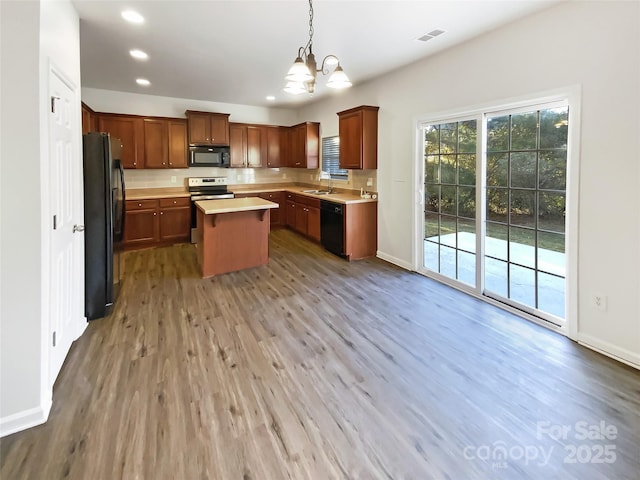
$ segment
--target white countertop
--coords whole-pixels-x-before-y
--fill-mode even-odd
[[[230,213],[243,211],[262,210],[266,209],[279,208],[279,204],[256,197],[249,197],[247,198],[240,198],[213,200],[203,200],[195,202],[197,208],[207,215],[212,214]]]

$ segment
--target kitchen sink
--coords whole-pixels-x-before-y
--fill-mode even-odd
[[[318,195],[326,195],[331,193],[330,191],[326,190],[303,190],[302,193],[306,193]]]

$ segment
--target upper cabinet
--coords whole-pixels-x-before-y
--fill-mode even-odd
[[[374,106],[361,106],[337,113],[339,117],[340,159],[340,169],[377,169],[378,107]]]
[[[189,109],[186,113],[188,121],[188,144],[195,144],[225,146],[229,146],[230,141],[229,118],[229,114],[191,111]]]
[[[120,159],[124,168],[144,168],[145,145],[144,144],[144,124],[142,118],[133,116],[113,114],[98,114],[98,127],[99,131],[109,133],[111,137],[120,139],[122,147]]]
[[[179,119],[149,118],[144,118],[144,147],[145,157],[144,168],[187,168],[187,126],[186,121]]]
[[[82,133],[84,134],[97,131],[97,116],[95,112],[89,107],[85,104],[81,102],[82,112]]]
[[[300,168],[317,169],[319,158],[319,130],[320,124],[315,122],[306,122],[289,128],[287,158],[288,162],[285,166],[296,168]]]
[[[263,167],[273,168],[285,166],[281,160],[282,147],[281,142],[281,133],[284,127],[234,123],[230,123],[230,167],[258,168]]]
[[[188,168],[188,163],[187,150],[188,150],[187,127],[187,123],[185,120],[177,119],[170,119],[168,122],[168,146],[169,150],[168,154],[169,164],[169,168]]]
[[[262,141],[264,145],[264,150],[266,157],[263,161],[263,166],[270,168],[274,168],[284,166],[284,163],[281,158],[282,153],[281,144],[281,133],[283,129],[282,127],[274,126],[263,127],[263,132]]]

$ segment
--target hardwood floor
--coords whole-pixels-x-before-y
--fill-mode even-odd
[[[182,245],[127,253],[122,294],[111,317],[91,323],[72,349],[57,382],[49,421],[44,425],[1,439],[1,479],[384,479],[640,479],[640,372],[579,346],[565,338],[421,276],[406,272],[377,259],[347,263],[284,229],[271,233],[270,265],[204,280],[198,278],[194,246]],[[617,430],[604,439],[579,439],[584,426],[600,426],[601,421]],[[564,437],[557,432],[566,425]]]

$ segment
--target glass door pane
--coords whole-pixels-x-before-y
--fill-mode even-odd
[[[425,194],[424,209],[423,268],[475,287],[476,281],[476,162],[477,127],[476,120],[427,125],[424,129],[424,190]]]
[[[564,320],[565,313],[565,231],[568,106],[487,117],[486,186],[486,232],[484,244],[484,278],[485,294],[536,314],[542,312]]]

